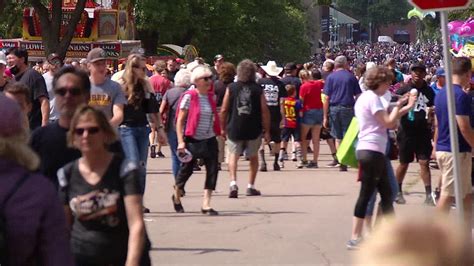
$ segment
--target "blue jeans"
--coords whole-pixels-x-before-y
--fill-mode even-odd
[[[337,105],[339,106],[330,106],[329,115],[330,124],[331,130],[331,134],[334,138],[338,140],[342,140],[354,116],[354,107],[348,107]]]
[[[118,128],[123,148],[126,159],[137,163],[139,166],[139,184],[141,188],[143,195],[145,191],[146,179],[146,168],[148,152],[150,128],[146,127],[130,127],[122,126]]]
[[[385,161],[387,170],[387,174],[392,193],[392,201],[395,201],[395,199],[399,191],[398,185],[390,159],[386,155],[385,157]],[[377,191],[375,191],[369,201],[366,212],[366,216],[372,216],[373,214],[374,209],[377,196]],[[387,155],[390,148],[390,143],[388,143],[387,146]]]
[[[170,146],[172,163],[172,168],[173,176],[175,177],[175,181],[181,166],[181,163],[176,153],[178,144],[177,135],[176,131],[172,130],[170,130],[167,134],[168,142]]]

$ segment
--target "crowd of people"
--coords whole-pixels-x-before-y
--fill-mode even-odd
[[[235,65],[216,54],[211,67],[200,58],[186,64],[174,59],[156,61],[150,74],[143,54],[134,51],[129,55],[122,70],[112,74],[108,68],[105,50],[93,48],[84,60],[66,66],[57,54],[49,55],[42,67],[28,67],[28,50],[13,47],[5,54],[0,51],[0,163],[1,175],[0,198],[8,243],[6,256],[0,256],[0,264],[7,261],[12,265],[149,265],[149,243],[143,220],[144,213],[151,211],[142,204],[146,190],[148,158],[164,157],[162,146],[169,144],[174,185],[170,192],[173,209],[183,214],[186,183],[195,171],[205,168],[204,195],[200,211],[203,215],[216,216],[220,213],[211,206],[212,194],[225,163],[230,175],[228,198],[238,198],[237,171],[239,157],[244,156],[249,162],[248,181],[245,196],[262,196],[255,183],[258,171],[284,171],[291,160],[297,168],[319,168],[320,140],[326,140],[334,160],[327,165],[346,173],[348,166],[339,162],[336,154],[353,118],[359,121],[356,153],[359,164],[360,195],[356,202],[351,237],[347,244],[348,249],[358,249],[362,243],[364,223],[371,228],[377,190],[381,196],[380,209],[385,216],[394,213],[393,203],[404,204],[403,181],[410,163],[418,162],[426,194],[425,205],[436,206],[443,213],[448,212],[454,197],[452,152],[449,139],[445,83],[440,46],[436,44],[377,44],[345,45],[327,52],[305,64],[287,63],[281,68],[274,60],[264,64],[245,59]],[[456,115],[459,131],[466,226],[470,228],[472,213],[471,149],[474,145],[474,95],[472,90],[471,60],[457,57],[453,62],[453,76],[457,105]],[[432,187],[430,163],[436,160],[442,176]],[[391,162],[396,147],[395,156],[400,162],[394,172]],[[31,221],[18,227],[18,219],[29,216]],[[269,146],[271,157],[268,168],[265,149]],[[20,249],[23,255],[7,256]]]

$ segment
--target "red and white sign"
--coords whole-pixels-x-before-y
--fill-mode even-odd
[[[453,10],[466,8],[470,3],[473,0],[409,0],[410,3],[416,7],[423,11],[438,11]]]

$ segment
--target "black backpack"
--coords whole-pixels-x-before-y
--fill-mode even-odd
[[[22,177],[22,178],[17,181],[13,187],[6,195],[6,196],[0,206],[0,261],[0,265],[5,266],[7,265],[8,257],[7,250],[7,246],[6,227],[5,229],[6,222],[6,218],[4,213],[4,209],[8,201],[28,178],[30,173],[26,172]]]

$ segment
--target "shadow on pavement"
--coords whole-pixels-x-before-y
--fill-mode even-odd
[[[253,215],[269,215],[290,214],[305,214],[305,212],[282,211],[274,211],[276,212],[268,211],[219,211],[219,215],[218,216],[214,216],[215,218],[222,217],[242,216]],[[151,212],[145,216],[145,218],[150,217],[156,217],[158,216],[163,218],[164,217],[170,218],[173,217],[209,217],[209,216],[201,214],[200,212],[186,212],[182,214],[178,214],[174,212]]]
[[[161,252],[165,251],[176,252],[182,252],[180,251],[189,252],[196,252],[199,254],[203,254],[215,252],[238,252],[242,251],[239,249],[235,249],[215,248],[184,248],[164,247],[154,247],[150,249],[152,250],[150,251],[156,251]]]
[[[296,197],[294,198],[301,197],[334,197],[347,196],[344,194],[285,194],[281,195],[273,194],[275,195],[269,194],[269,195],[266,194],[261,196],[262,197],[284,197],[282,198],[289,197]]]

